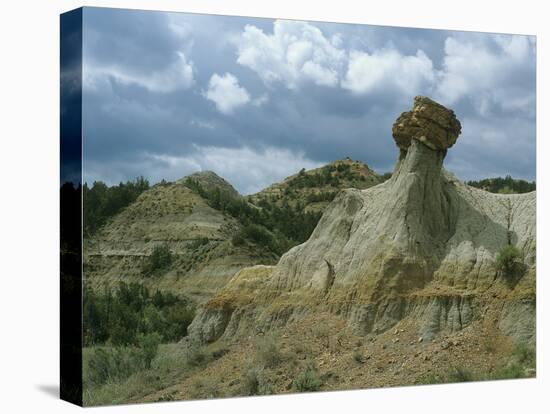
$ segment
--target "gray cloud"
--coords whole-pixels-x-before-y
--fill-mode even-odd
[[[535,61],[534,40],[529,37],[324,23],[278,22],[274,20],[103,9],[84,9],[84,93],[85,181],[100,179],[112,183],[144,175],[154,181],[179,178],[197,169],[212,169],[232,181],[241,192],[254,191],[304,167],[314,166],[347,156],[361,160],[380,172],[391,170],[398,152],[391,137],[391,125],[399,114],[410,107],[413,95],[429,95],[452,107],[463,123],[463,134],[446,158],[446,166],[461,178],[468,179],[507,174],[528,179],[535,177]]]

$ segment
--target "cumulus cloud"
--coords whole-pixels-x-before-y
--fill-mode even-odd
[[[311,82],[317,85],[332,87],[338,85],[338,74],[345,60],[345,52],[338,47],[341,42],[341,38],[335,34],[330,41],[325,37],[320,29],[313,25],[305,22],[277,20],[273,25],[273,34],[267,34],[255,26],[251,25],[246,25],[241,36],[237,41],[238,51],[238,63],[253,70],[266,84],[270,85],[276,82],[282,82],[290,89],[294,89],[304,82]]]
[[[83,122],[86,138],[86,166],[92,177],[114,183],[145,174],[153,183],[163,178],[173,180],[200,169],[211,169],[233,182],[241,192],[250,192],[299,170],[347,156],[364,161],[380,172],[391,170],[397,151],[391,136],[391,126],[397,115],[410,107],[412,95],[426,94],[455,110],[463,125],[463,133],[446,158],[446,165],[461,178],[483,178],[491,174],[535,178],[535,38],[531,37],[340,24],[275,21],[260,19],[99,9],[89,9],[85,15]]]
[[[490,106],[499,104],[517,109],[528,107],[529,102],[534,101],[534,88],[526,88],[517,84],[525,79],[525,70],[534,70],[534,46],[529,40],[529,36],[511,35],[486,35],[482,36],[458,37],[448,37],[445,42],[445,51],[436,91],[437,98],[448,104],[453,104],[465,96],[475,100],[480,113],[488,112]]]
[[[194,74],[193,63],[188,60],[183,52],[177,52],[175,61],[163,69],[157,70],[150,73],[141,73],[135,72],[130,68],[123,67],[115,64],[102,66],[84,65],[83,81],[85,88],[93,90],[98,88],[100,84],[110,80],[114,80],[123,84],[132,84],[140,86],[152,92],[162,93],[166,93],[181,89],[188,89],[194,84]]]
[[[414,56],[406,56],[394,49],[384,49],[375,51],[371,54],[359,51],[351,51],[349,63],[345,77],[342,81],[342,87],[358,94],[365,94],[375,91],[386,91],[390,88],[409,95],[432,88],[435,78],[434,69],[431,59],[420,49]]]
[[[214,103],[220,112],[227,115],[232,114],[234,110],[250,102],[251,98],[247,90],[239,85],[238,79],[233,75],[229,73],[226,73],[222,76],[215,73],[210,79],[208,89],[204,94],[206,98]]]

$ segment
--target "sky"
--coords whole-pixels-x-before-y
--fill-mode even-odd
[[[462,134],[446,156],[445,167],[463,180],[509,175],[527,180],[535,180],[536,37],[512,35],[221,16],[93,8],[85,8],[83,22],[83,92],[84,182],[100,180],[112,185],[144,175],[152,184],[163,179],[172,181],[199,170],[212,170],[232,183],[241,194],[251,194],[304,168],[309,169],[346,157],[365,162],[378,173],[392,171],[398,152],[390,128],[401,112],[411,109],[414,95],[426,95],[454,110],[462,124]]]

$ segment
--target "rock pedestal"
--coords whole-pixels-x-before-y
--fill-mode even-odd
[[[415,96],[413,107],[411,111],[403,112],[394,123],[392,129],[392,133],[397,145],[400,149],[405,150],[409,147],[413,139],[417,140],[434,150],[445,150],[451,147],[456,141],[461,132],[461,125],[452,110],[448,109],[427,97]]]

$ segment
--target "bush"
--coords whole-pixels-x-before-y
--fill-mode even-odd
[[[232,238],[232,240],[231,241],[234,246],[243,246],[246,242],[244,238],[240,233],[236,233]]]
[[[243,227],[241,231],[241,235],[243,238],[262,245],[268,246],[272,241],[272,236],[270,232],[264,227],[260,225],[254,224],[250,224]]]
[[[133,373],[138,371],[143,368],[142,361],[138,350],[134,348],[128,348],[124,347],[116,348],[105,348],[101,347],[94,350],[90,357],[87,366],[87,380],[92,384],[97,385],[101,385],[111,381],[117,381],[122,380],[128,377]]]
[[[152,361],[156,357],[161,340],[161,336],[156,332],[153,333],[139,336],[140,353],[139,354],[143,362],[144,369],[150,369]]]
[[[266,337],[264,337],[256,342],[256,356],[258,360],[263,366],[267,368],[271,368],[276,366],[282,361],[282,356],[279,350],[278,345],[271,335]]]
[[[512,353],[512,358],[518,363],[524,366],[529,367],[535,367],[536,363],[536,351],[534,347],[530,347],[524,344],[519,344],[515,346],[515,347]]]
[[[196,344],[190,344],[187,350],[186,360],[188,365],[192,367],[199,367],[205,365],[208,361],[208,355],[204,349],[204,348]]]
[[[258,395],[260,387],[260,370],[256,368],[251,368],[245,372],[245,373],[242,385],[244,394],[249,396],[254,395]]]
[[[294,386],[297,390],[301,392],[305,392],[318,391],[322,385],[322,381],[319,377],[318,372],[312,365],[308,365],[305,370],[300,373],[293,381]]]
[[[205,237],[204,237],[193,240],[189,245],[190,249],[195,250],[196,250],[202,246],[207,244],[209,243],[209,239]]]
[[[353,355],[353,357],[354,361],[361,364],[365,363],[365,360],[363,354],[360,352],[355,352]]]
[[[266,379],[263,369],[259,368],[249,368],[245,373],[242,384],[243,394],[246,395],[269,395],[274,393],[273,386]]]
[[[166,244],[162,244],[154,247],[150,256],[149,256],[145,266],[145,273],[150,274],[164,269],[170,266],[172,262],[173,258],[172,254],[169,248]]]
[[[515,279],[522,272],[523,264],[520,251],[515,246],[511,245],[507,245],[501,249],[497,255],[496,262],[496,266],[497,270],[503,274],[507,279]]]
[[[454,367],[448,376],[448,382],[467,382],[474,381],[474,377],[471,371],[461,367]]]

